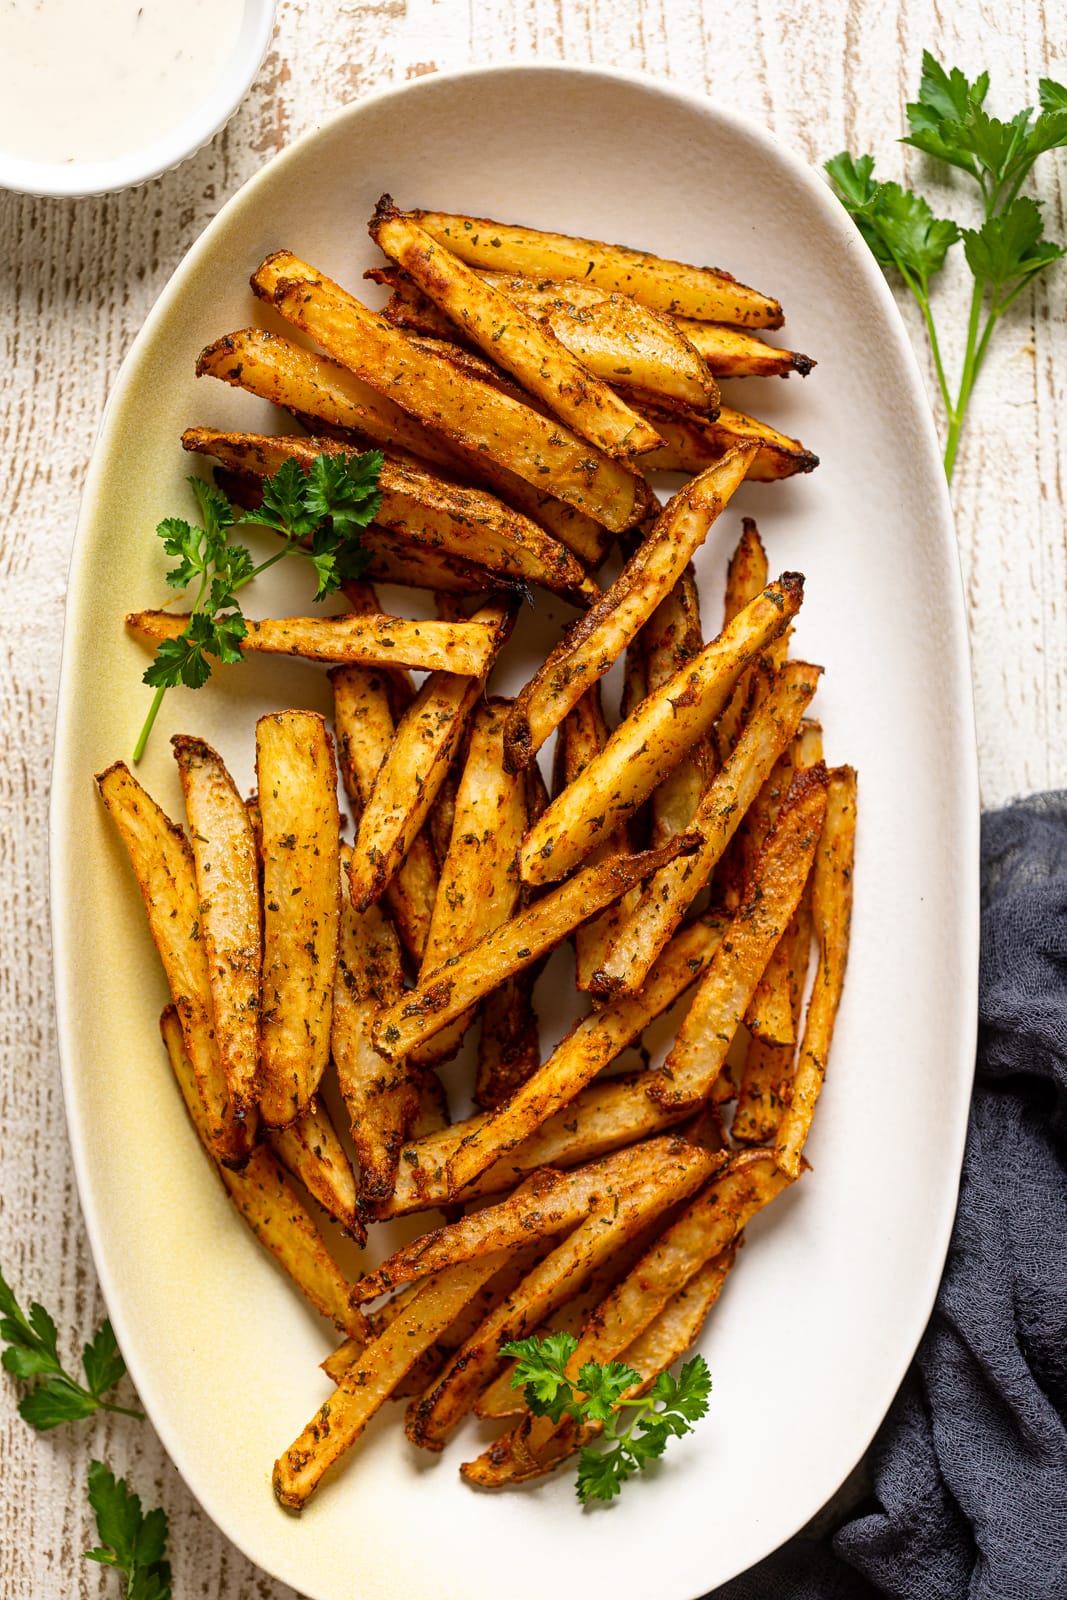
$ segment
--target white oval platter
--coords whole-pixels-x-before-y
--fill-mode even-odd
[[[975,1041],[978,785],[963,599],[947,494],[922,382],[891,297],[873,261],[819,177],[757,126],[665,85],[616,73],[551,66],[509,66],[422,79],[347,108],[274,160],[226,206],[181,264],[147,321],[114,387],[89,474],[71,577],[51,814],[54,932],[61,1048],[73,1156],[99,1277],[136,1386],[171,1456],[209,1515],[250,1558],[312,1600],[499,1600],[587,1594],[591,1581],[618,1600],[691,1600],[760,1558],[805,1523],[853,1468],[890,1403],[932,1307],[954,1211]],[[719,615],[723,569],[743,511],[758,515],[774,572],[799,568],[808,578],[795,652],[827,668],[817,701],[830,759],[859,767],[860,815],[853,950],[830,1074],[808,1150],[814,1170],[752,1226],[743,1256],[701,1340],[716,1380],[710,1417],[613,1508],[583,1515],[566,1472],[524,1491],[487,1496],[464,1487],[456,1469],[489,1435],[475,1423],[438,1459],[415,1452],[389,1406],[299,1519],[280,1511],[269,1492],[270,1466],[329,1391],[318,1366],[334,1339],[245,1233],[195,1144],[161,1053],[156,1023],[166,993],[132,877],[94,791],[92,774],[130,752],[147,704],[144,649],[121,626],[125,612],[164,599],[156,521],[188,505],[180,430],[191,423],[285,429],[265,406],[193,375],[196,353],[213,338],[259,319],[247,275],[267,252],[285,245],[355,289],[375,254],[363,225],[383,189],[402,202],[518,220],[719,264],[783,300],[788,344],[819,359],[812,377],[734,384],[732,400],[802,437],[823,459],[812,477],[746,488],[713,531],[698,564],[707,624]],[[327,708],[320,671],[262,659],[224,672],[203,691],[169,694],[139,776],[175,817],[182,813],[167,737],[194,730],[219,747],[242,783],[251,779],[254,717],[289,704]],[[300,610],[301,591],[275,572],[256,599],[257,615]],[[526,627],[531,650],[563,611],[544,601]]]

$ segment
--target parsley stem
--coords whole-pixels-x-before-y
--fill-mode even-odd
[[[941,396],[947,412],[951,417],[953,409],[950,391],[941,356],[937,334],[932,312],[927,295],[915,293],[926,327]]]
[[[972,294],[964,359],[959,390],[955,405],[949,408],[949,428],[946,440],[944,461],[946,478],[951,481],[958,450],[963,423],[977,373],[976,356],[979,340],[979,328],[983,299],[983,284],[976,280]],[[987,346],[988,340],[983,339],[983,346]]]
[[[127,1416],[136,1420],[145,1420],[145,1414],[135,1409],[125,1407],[102,1400],[97,1400],[97,1404],[100,1409],[117,1414]]]
[[[133,751],[132,758],[133,764],[137,764],[142,757],[150,734],[166,692],[166,687],[158,687],[155,693],[148,713]]]

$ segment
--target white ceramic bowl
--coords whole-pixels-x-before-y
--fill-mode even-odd
[[[121,156],[93,162],[37,161],[0,152],[0,188],[38,196],[79,197],[102,194],[140,185],[175,167],[206,145],[229,121],[246,94],[263,61],[272,35],[276,7],[275,0],[246,0],[238,36],[221,75],[205,98],[191,107],[187,117],[161,137],[135,144]]]

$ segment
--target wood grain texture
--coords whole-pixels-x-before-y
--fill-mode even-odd
[[[896,145],[924,45],[970,71],[993,68],[992,108],[1009,112],[1033,98],[1039,74],[1067,75],[1067,32],[1060,7],[1009,0],[996,9],[968,0],[953,9],[923,0],[734,0],[486,0],[281,0],[274,46],[243,109],[209,149],[155,183],[122,195],[69,203],[0,196],[4,360],[0,366],[0,494],[9,514],[0,556],[3,671],[0,675],[0,924],[4,929],[0,992],[4,1066],[0,1084],[0,1264],[25,1301],[36,1294],[55,1310],[70,1355],[103,1313],[75,1191],[59,1086],[49,955],[46,814],[66,575],[84,473],[108,390],[134,335],[176,263],[224,201],[277,150],[335,107],[377,86],[470,62],[533,56],[648,70],[761,120],[814,163],[844,147],[876,151],[885,176],[922,171],[922,159]],[[1063,529],[1067,272],[1062,267],[1018,303],[981,381],[953,486],[972,644],[984,803],[1067,782],[1067,558]],[[115,1580],[78,1559],[92,1539],[83,1485],[93,1454],[130,1473],[147,1502],[164,1502],[171,1516],[176,1594],[187,1600],[283,1600],[293,1592],[266,1579],[216,1532],[188,1494],[147,1423],[87,1424],[37,1439],[17,1418],[15,1385],[0,1384],[0,1457],[5,1493],[0,1519],[0,1600],[115,1594]],[[1040,179],[1050,236],[1066,236],[1067,161],[1061,153],[1043,160]],[[959,269],[937,292],[945,326],[962,329],[967,295]],[[932,394],[934,386],[916,312],[900,297]]]

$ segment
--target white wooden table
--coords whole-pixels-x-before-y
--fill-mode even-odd
[[[0,1266],[25,1299],[38,1296],[54,1310],[70,1353],[103,1313],[75,1193],[62,1109],[53,1015],[48,921],[46,815],[66,576],[81,486],[101,410],[122,357],[174,266],[224,201],[276,151],[336,107],[380,85],[466,63],[534,56],[645,69],[761,120],[814,164],[842,148],[876,151],[883,175],[921,171],[921,160],[896,146],[924,47],[973,74],[986,66],[993,72],[992,108],[1008,115],[1034,99],[1040,74],[1067,78],[1067,28],[1062,7],[1021,0],[943,7],[929,0],[615,0],[281,0],[273,48],[245,105],[222,137],[181,169],[135,192],[73,203],[0,196],[4,360],[0,366],[1,502],[7,513],[0,563],[3,669],[0,675],[0,1040]],[[1067,565],[1061,500],[1067,463],[1067,270],[1062,267],[1018,303],[981,381],[953,486],[970,624],[984,804],[1067,781]],[[79,1559],[92,1540],[84,1477],[93,1454],[128,1472],[147,1503],[163,1503],[170,1513],[176,1594],[184,1600],[280,1600],[293,1592],[264,1578],[216,1532],[187,1492],[147,1423],[81,1424],[38,1438],[15,1415],[15,1387],[0,1382],[0,1600],[118,1595],[118,1580]],[[1040,181],[1050,236],[1066,237],[1067,155],[1044,158]],[[967,286],[953,274],[938,292],[946,326],[963,330]],[[904,312],[918,339],[919,319],[909,303]]]

